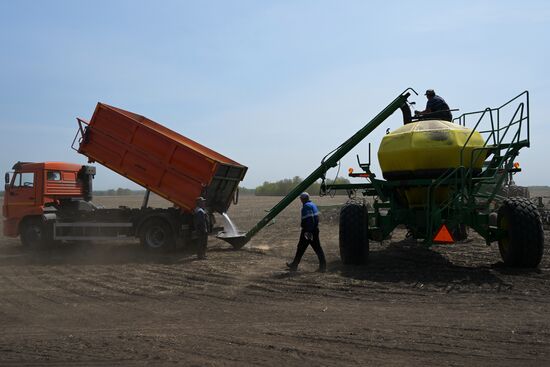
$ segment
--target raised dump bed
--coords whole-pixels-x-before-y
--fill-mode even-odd
[[[194,207],[196,198],[202,196],[206,198],[206,206],[213,210],[221,213],[226,212],[231,203],[240,182],[246,174],[246,167],[215,151],[173,131],[143,116],[111,106],[102,103],[98,103],[90,122],[79,119],[80,135],[79,144],[76,150],[89,158],[89,162],[97,162],[190,212]]]

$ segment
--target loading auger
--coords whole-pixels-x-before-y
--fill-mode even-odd
[[[409,88],[398,96],[385,108],[368,123],[343,143],[321,162],[321,165],[317,168],[298,185],[292,189],[290,193],[284,197],[251,229],[247,232],[236,236],[228,235],[224,232],[220,233],[217,237],[229,243],[235,248],[240,248],[250,241],[251,238],[267,225],[290,204],[304,191],[315,182],[319,179],[325,179],[326,173],[329,169],[336,167],[341,158],[343,157],[364,139],[398,109],[407,107],[407,99],[413,92],[418,95],[412,88]]]

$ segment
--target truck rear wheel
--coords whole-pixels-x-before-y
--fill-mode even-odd
[[[140,239],[142,245],[145,249],[153,251],[167,251],[174,248],[174,233],[169,223],[162,219],[158,218],[154,218],[147,221],[142,225]]]
[[[503,260],[506,265],[516,267],[526,267],[533,268],[538,266],[542,258],[544,246],[544,233],[539,213],[535,205],[530,200],[520,197],[507,198],[498,210],[497,227],[506,233],[498,242],[500,253]]]
[[[366,264],[368,260],[369,250],[368,225],[368,216],[366,208],[360,204],[352,203],[348,203],[342,208],[340,213],[339,234],[340,257],[343,264],[353,264],[355,265]]]
[[[30,249],[42,249],[47,247],[53,243],[53,238],[51,234],[44,223],[40,218],[36,217],[26,219],[21,223],[20,228],[20,239],[23,246]]]

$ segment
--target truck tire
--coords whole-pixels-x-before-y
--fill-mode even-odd
[[[339,237],[340,256],[343,264],[350,264],[357,265],[366,264],[368,260],[369,250],[368,225],[368,216],[366,208],[362,205],[355,203],[348,203],[340,210]]]
[[[53,244],[53,237],[40,217],[34,217],[32,218],[28,218],[23,221],[20,226],[20,239],[23,246],[30,249],[43,249],[48,247]]]
[[[544,233],[541,220],[540,215],[535,205],[528,199],[521,197],[506,198],[498,212],[497,227],[506,233],[498,242],[499,250],[504,263],[509,266],[518,267],[534,268],[538,266],[542,258],[544,247]]]
[[[140,230],[140,240],[143,247],[149,251],[162,252],[173,249],[175,244],[173,229],[167,221],[160,218],[152,218],[143,223]]]

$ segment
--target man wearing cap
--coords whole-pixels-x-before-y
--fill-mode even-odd
[[[206,200],[202,197],[198,197],[196,200],[196,207],[194,210],[193,221],[194,219],[194,227],[197,234],[197,258],[201,260],[206,258],[206,254],[208,234],[208,215],[205,209],[205,202]]]
[[[319,272],[325,272],[326,268],[326,262],[324,253],[319,240],[319,230],[318,226],[319,222],[319,212],[317,206],[310,200],[309,193],[305,192],[300,195],[300,199],[303,205],[301,211],[301,228],[302,228],[295,257],[291,263],[287,263],[287,267],[292,271],[296,271],[303,255],[309,244],[314,249],[319,261]]]
[[[437,119],[449,121],[452,121],[452,115],[449,107],[445,100],[439,96],[434,93],[436,92],[432,89],[428,89],[425,94],[428,100],[426,105],[426,109],[422,111],[415,111],[415,115],[420,119]]]

